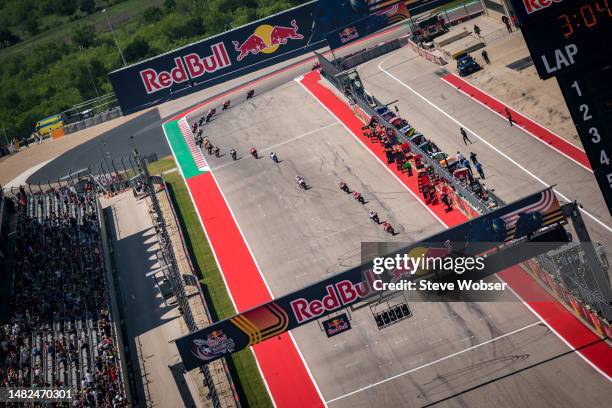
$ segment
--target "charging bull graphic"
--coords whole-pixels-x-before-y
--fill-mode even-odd
[[[291,27],[265,25],[261,25],[256,28],[254,33],[249,36],[246,40],[241,43],[237,41],[232,42],[237,53],[238,51],[237,61],[241,61],[250,54],[255,55],[261,53],[272,53],[276,51],[280,45],[286,45],[289,39],[299,40],[304,39],[303,35],[298,33],[299,28],[294,18],[290,23]]]
[[[220,330],[216,330],[209,334],[206,340],[202,339],[195,339],[193,342],[193,349],[192,351],[195,356],[204,361],[215,359],[225,354],[232,353],[236,347],[234,340],[228,337]]]

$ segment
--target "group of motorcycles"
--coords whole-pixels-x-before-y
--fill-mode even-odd
[[[348,186],[344,181],[340,181],[339,186],[340,190],[348,194],[353,194],[353,198],[363,205],[365,204],[365,200],[363,196],[360,192],[356,191],[352,192],[351,191]],[[383,221],[382,223],[384,231],[392,235],[396,235],[393,226],[387,221]],[[382,224],[376,211],[370,209],[369,214],[369,218],[373,221],[378,225]]]
[[[199,122],[195,122],[192,127],[192,131],[195,135],[198,127],[210,122],[216,113],[216,108],[210,108],[205,115],[200,118]],[[342,181],[340,183],[340,189],[348,194],[352,193],[354,199],[363,205],[366,203],[362,194],[357,191],[351,192],[347,184]],[[295,179],[296,183],[301,189],[306,190],[309,188],[304,178],[296,174]],[[384,230],[391,235],[395,235],[394,227],[387,221],[381,222]],[[369,210],[369,218],[379,226],[381,223],[378,214],[373,210]],[[219,147],[213,147],[206,138],[207,144],[206,148],[210,151],[215,150],[216,156],[219,157]],[[250,147],[250,155],[255,159],[259,159],[258,150],[254,147]],[[233,148],[228,152],[234,161],[238,160],[238,152]],[[222,105],[223,112],[231,107],[231,100],[225,100]],[[269,156],[274,163],[279,163],[279,159],[275,152],[271,152]],[[254,97],[255,91],[251,89],[246,92],[246,99],[248,100]],[[200,128],[198,135],[200,138],[202,130]],[[320,68],[315,66],[313,69]]]

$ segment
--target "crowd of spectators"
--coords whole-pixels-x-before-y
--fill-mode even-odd
[[[77,193],[66,188],[56,189],[45,193],[29,194],[22,188],[14,199],[17,220],[15,238],[14,269],[13,281],[2,283],[11,285],[9,321],[0,327],[0,387],[65,387],[77,391],[69,405],[80,407],[121,407],[126,406],[120,374],[120,363],[116,347],[116,340],[108,309],[109,302],[102,257],[100,228],[97,214],[95,192],[87,185],[83,192]]]

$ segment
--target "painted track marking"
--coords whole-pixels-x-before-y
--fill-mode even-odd
[[[517,162],[505,153],[493,145],[484,138],[480,136],[465,125],[463,124],[408,85],[382,67],[382,64],[390,58],[388,56],[378,64],[378,69],[420,98],[425,102],[445,116],[449,119],[465,129],[490,148],[519,168],[547,188],[551,186],[529,170]],[[612,228],[583,208],[579,210],[609,232],[612,233]],[[574,201],[558,191],[557,189],[553,189],[555,193],[568,203]]]

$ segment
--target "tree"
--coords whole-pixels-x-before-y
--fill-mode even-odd
[[[95,0],[80,0],[80,4],[79,7],[81,11],[87,14],[91,14],[95,12],[96,8],[96,5]]]
[[[69,16],[75,13],[78,8],[78,4],[77,0],[56,0],[54,4],[55,13],[65,16]]]
[[[143,15],[144,21],[149,24],[152,23],[159,21],[163,16],[163,12],[160,8],[156,7],[150,7],[146,9],[145,8]]]
[[[72,41],[77,45],[84,48],[88,48],[96,44],[96,35],[94,25],[90,24],[80,25],[76,28],[72,37]]]
[[[175,0],[165,0],[164,3],[164,7],[167,11],[171,11],[176,7],[176,3]]]
[[[126,60],[131,62],[135,62],[145,57],[149,51],[150,47],[147,41],[141,37],[137,36],[133,41],[129,43],[127,47],[124,49],[123,53]]]
[[[12,33],[9,29],[5,28],[0,28],[0,48],[10,47],[20,41],[20,38]]]
[[[31,36],[35,36],[36,35],[40,32],[39,21],[35,16],[34,14],[31,14],[23,20],[22,21],[22,25]]]

